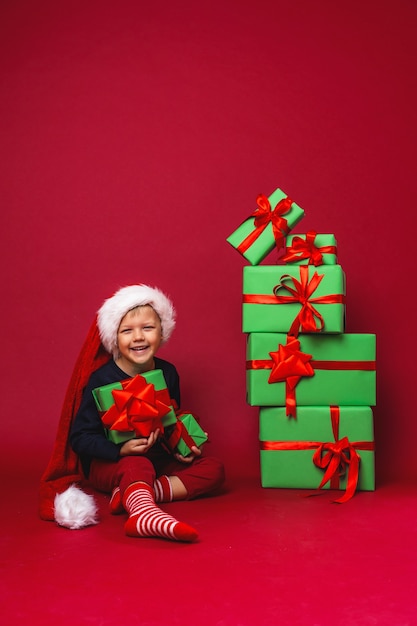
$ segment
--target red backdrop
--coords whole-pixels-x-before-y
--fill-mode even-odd
[[[336,233],[340,262],[347,275],[347,331],[377,333],[378,403],[375,411],[378,481],[414,477],[417,473],[414,440],[417,434],[413,395],[415,337],[412,272],[416,268],[413,217],[415,210],[417,5],[410,1],[352,2],[259,0],[195,2],[191,0],[69,2],[18,0],[0,3],[1,84],[0,117],[2,144],[1,190],[2,204],[2,290],[1,325],[3,339],[1,457],[20,466],[42,468],[48,459],[65,390],[78,351],[99,304],[119,287],[139,280],[160,287],[171,295],[179,312],[177,330],[160,355],[175,362],[181,374],[184,406],[197,412],[211,433],[211,450],[223,456],[231,473],[258,472],[257,410],[245,403],[245,338],[241,331],[241,273],[245,262],[224,240],[254,208],[256,196],[281,186],[307,213],[294,232],[316,231]]]

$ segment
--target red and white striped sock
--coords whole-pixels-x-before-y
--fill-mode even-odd
[[[171,502],[173,499],[173,492],[171,483],[168,476],[163,475],[154,481],[155,502],[159,503],[162,502]]]
[[[125,531],[128,536],[135,537],[158,537],[187,542],[191,542],[196,540],[198,536],[197,531],[187,524],[180,522],[157,507],[154,500],[153,489],[145,483],[132,483],[125,491],[123,495],[123,504],[125,508],[129,513],[129,517],[125,525]]]

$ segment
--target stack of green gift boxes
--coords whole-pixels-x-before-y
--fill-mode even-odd
[[[343,490],[343,495],[336,501],[342,502],[352,497],[356,490],[375,490],[373,417],[372,408],[376,402],[376,338],[374,334],[345,333],[345,275],[337,260],[337,247],[334,235],[311,232],[300,235],[290,234],[295,225],[304,217],[304,211],[278,188],[270,197],[258,196],[256,210],[226,239],[251,264],[243,268],[243,332],[247,334],[246,370],[247,374],[247,403],[259,407],[261,482],[263,487],[288,488],[327,488]],[[259,265],[275,247],[284,253],[277,265]]]

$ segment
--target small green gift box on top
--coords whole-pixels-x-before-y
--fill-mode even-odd
[[[337,264],[337,242],[333,234],[322,234],[315,231],[309,231],[308,233],[296,235],[290,233],[286,239],[286,248],[284,256],[279,259],[283,263],[300,265],[303,264],[311,264],[315,266]]]
[[[257,199],[258,207],[226,240],[253,265],[259,264],[274,248],[281,249],[285,244],[285,238],[291,230],[304,216],[304,210],[300,207],[280,189],[276,189],[268,198],[260,194]]]
[[[162,370],[155,369],[124,381],[112,383],[95,389],[92,392],[98,410],[105,426],[106,436],[114,443],[119,444],[138,436],[146,436],[157,427],[164,428],[176,423],[177,419],[175,411],[167,389],[166,382]],[[120,423],[120,428],[115,427]],[[109,423],[113,421],[113,427]]]
[[[304,333],[343,333],[345,322],[345,275],[340,265],[330,265],[317,268],[313,265],[295,266],[266,265],[255,267],[247,266],[243,268],[243,295],[242,328],[244,333],[257,332],[289,332],[293,334]]]
[[[282,488],[302,488],[315,489],[320,487],[346,490],[346,500],[356,489],[373,491],[375,487],[374,448],[374,434],[372,409],[367,406],[310,406],[298,408],[297,420],[287,418],[284,407],[262,407],[259,412],[259,423],[261,482],[263,487]]]
[[[247,350],[247,402],[253,406],[283,406],[287,407],[333,405],[375,406],[376,401],[376,336],[372,334],[362,334],[346,333],[335,335],[324,335],[302,334],[297,338],[281,333],[252,333],[248,335]]]

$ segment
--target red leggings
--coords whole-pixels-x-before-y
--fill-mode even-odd
[[[169,476],[177,476],[183,483],[187,491],[187,499],[192,499],[210,492],[221,486],[224,481],[224,466],[216,457],[204,456],[198,457],[190,464],[181,463],[169,455],[163,453],[150,456],[126,456],[115,462],[93,459],[90,470],[89,483],[99,491],[111,493],[115,487],[119,485],[122,495],[130,484],[141,481],[153,486],[155,479],[163,474]]]

